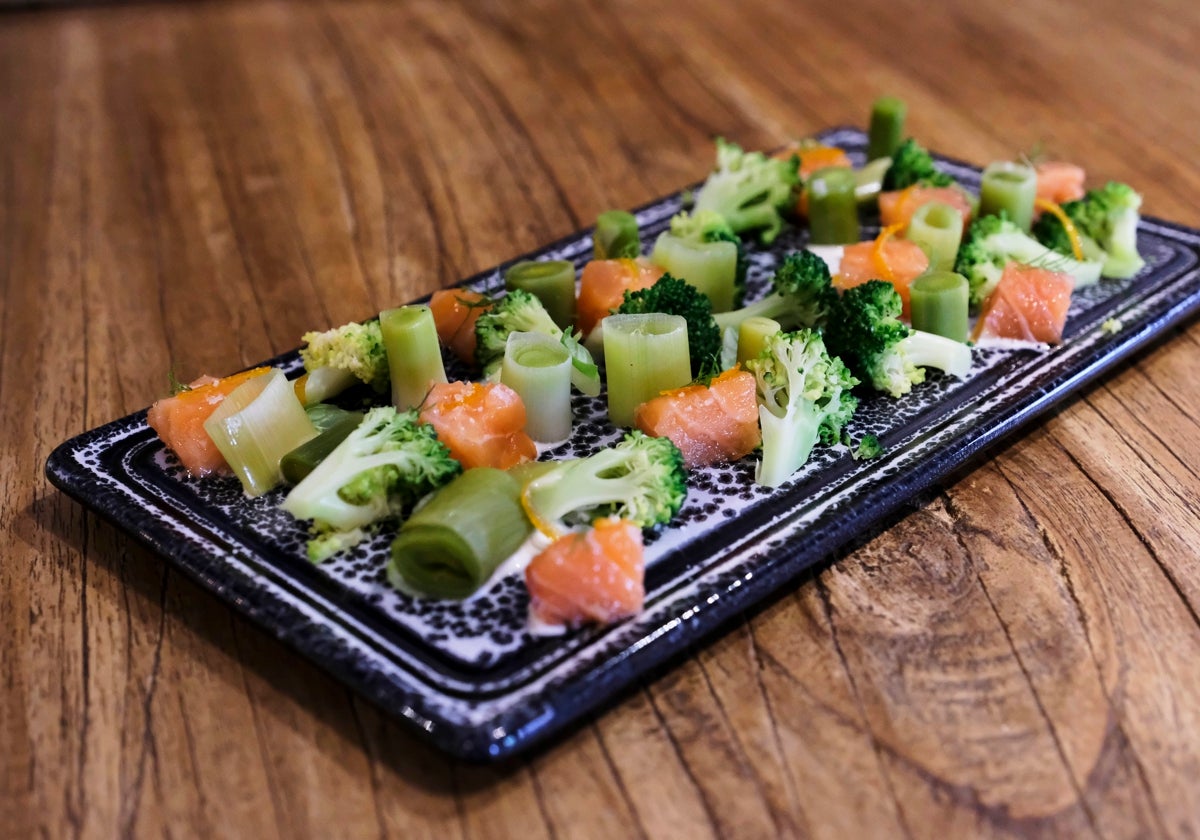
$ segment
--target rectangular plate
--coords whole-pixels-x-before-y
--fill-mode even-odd
[[[725,621],[769,596],[978,453],[1200,309],[1200,232],[1144,217],[1138,244],[1149,265],[1131,281],[1103,281],[1074,295],[1062,346],[1047,350],[976,350],[973,373],[963,381],[935,375],[900,401],[880,396],[864,400],[851,426],[855,436],[875,432],[887,449],[882,458],[855,462],[845,447],[819,447],[808,464],[778,491],[753,483],[753,459],[693,472],[688,499],[674,526],[649,540],[646,608],[635,620],[553,638],[534,637],[525,630],[527,596],[519,576],[503,579],[466,603],[418,600],[392,590],[383,579],[387,534],[317,567],[304,559],[305,528],[277,509],[281,491],[247,500],[235,479],[190,479],[147,426],[145,410],[73,438],[53,451],[46,472],[54,484],[124,529],[268,631],[411,725],[414,732],[456,756],[487,761],[530,747],[595,708],[646,671]],[[589,452],[619,436],[605,421],[605,401],[575,395],[576,430],[555,455]],[[749,300],[763,292],[780,255],[803,246],[806,233],[787,230],[770,249],[750,248]],[[580,232],[523,258],[568,259],[581,266],[592,256],[591,232]],[[670,196],[636,211],[645,242],[652,241],[680,208],[679,196]],[[835,129],[821,136],[862,162],[866,137],[857,129]],[[466,280],[463,285],[486,292],[502,289],[502,266]],[[978,169],[941,157],[940,166],[967,185],[978,186]],[[270,361],[294,375],[302,369],[295,351]],[[1124,327],[1113,334],[1100,326],[1113,317]]]

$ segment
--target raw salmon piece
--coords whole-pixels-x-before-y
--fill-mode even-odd
[[[663,393],[638,407],[635,414],[635,427],[649,435],[668,438],[681,450],[687,469],[736,460],[752,452],[761,442],[754,375],[738,367],[721,373],[707,385],[694,384]]]
[[[1073,163],[1058,161],[1044,161],[1036,165],[1036,196],[1060,204],[1070,201],[1082,199],[1085,194],[1084,185],[1086,174],[1083,168]]]
[[[433,384],[419,412],[419,419],[433,426],[441,440],[465,469],[484,466],[505,469],[537,457],[535,442],[524,432],[526,420],[526,409],[519,395],[509,387],[498,382],[456,382]]]
[[[1067,274],[1010,262],[1005,269],[996,287],[985,302],[972,337],[973,342],[983,338],[1010,339],[1060,344],[1074,283]]]
[[[901,225],[901,232],[906,230],[915,212],[923,205],[934,202],[946,204],[960,211],[963,218],[963,229],[965,233],[972,214],[972,205],[967,195],[961,190],[954,187],[929,187],[913,186],[902,190],[883,192],[879,194],[878,199],[881,221],[884,226]]]
[[[467,364],[474,365],[476,344],[475,324],[480,315],[490,306],[487,296],[475,291],[463,289],[444,289],[433,293],[429,302],[439,339],[454,355]]]
[[[928,257],[918,245],[907,240],[889,238],[884,241],[867,241],[845,246],[837,274],[833,278],[833,285],[841,291],[874,279],[881,279],[892,283],[901,297],[903,305],[902,318],[910,319],[910,298],[909,287],[914,279],[929,269]]]
[[[592,260],[585,265],[581,274],[579,295],[577,301],[576,326],[586,337],[600,320],[608,315],[623,302],[624,292],[649,288],[664,273],[663,269],[642,259],[618,259],[614,260]]]
[[[147,422],[176,456],[192,476],[204,476],[227,468],[227,463],[205,430],[203,425],[230,392],[246,381],[270,371],[270,367],[260,367],[221,379],[204,375],[191,383],[186,390],[176,395],[155,402],[148,411]]]
[[[644,556],[641,530],[632,522],[614,517],[595,520],[591,528],[560,537],[533,559],[526,568],[526,583],[530,596],[530,612],[534,619],[549,625],[577,626],[588,622],[609,623],[635,614],[641,610],[644,599]]]

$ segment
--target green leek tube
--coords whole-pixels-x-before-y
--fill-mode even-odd
[[[431,310],[425,305],[412,305],[382,311],[379,318],[392,386],[392,403],[399,410],[404,411],[421,405],[432,383],[443,383],[447,381],[439,342]]]
[[[573,423],[570,396],[572,363],[570,354],[561,342],[546,334],[529,332],[513,332],[508,336],[501,368],[500,381],[514,390],[521,398],[527,410],[526,432],[534,441],[547,443],[565,440],[570,435]]]
[[[640,256],[640,240],[637,220],[631,213],[621,210],[610,210],[599,214],[593,235],[594,253],[596,259],[608,259],[635,258]]]
[[[1032,167],[1008,161],[999,161],[988,165],[983,171],[981,183],[979,215],[998,215],[1003,211],[1011,221],[1025,231],[1030,231],[1036,196],[1036,172]]]
[[[737,244],[728,241],[696,242],[663,231],[656,241],[650,260],[675,277],[684,280],[701,291],[711,300],[713,313],[729,311],[734,305],[737,270]]]
[[[807,183],[810,241],[814,244],[847,244],[859,242],[860,232],[856,194],[857,182],[853,171],[847,167],[829,167],[815,171]]]
[[[518,261],[503,273],[507,290],[521,289],[530,293],[539,299],[557,326],[564,330],[572,327],[576,318],[576,278],[574,264],[565,260]]]
[[[363,412],[352,412],[321,404],[332,412],[323,413],[319,420],[314,419],[312,409],[308,411],[310,419],[318,429],[318,435],[285,454],[280,461],[280,469],[284,480],[292,484],[297,484],[309,474],[347,437],[360,425],[364,417]]]
[[[680,316],[656,313],[610,315],[603,320],[604,355],[606,364],[609,417],[614,426],[627,427],[634,425],[636,407],[662,392],[687,385],[692,379],[686,320]]]
[[[521,485],[517,479],[502,470],[482,467],[468,470],[434,493],[404,523],[392,545],[387,574],[395,587],[441,598],[467,598],[485,584],[499,565],[519,548],[533,530],[520,502]]]
[[[916,329],[962,342],[967,341],[968,329],[969,284],[964,276],[950,271],[931,271],[915,279],[910,286],[910,298],[912,326]]]
[[[954,207],[940,202],[930,202],[919,207],[912,216],[904,237],[920,246],[929,258],[931,271],[947,271],[953,268],[961,241],[963,232],[963,219],[961,211]]]
[[[281,482],[280,460],[283,456],[317,434],[292,386],[282,371],[276,368],[267,373],[251,378],[233,390],[202,425],[241,482],[246,493],[251,496],[260,496]]]
[[[903,141],[906,116],[906,103],[899,98],[887,96],[877,99],[873,104],[869,124],[867,157],[871,160],[891,156]]]
[[[855,193],[857,202],[860,207],[873,205],[877,202],[878,196],[882,189],[882,180],[891,164],[891,156],[871,160],[862,167],[854,170],[856,185]]]
[[[746,319],[738,326],[737,362],[743,363],[760,355],[766,344],[767,338],[780,332],[782,327],[779,322],[773,319],[761,316],[753,316]]]

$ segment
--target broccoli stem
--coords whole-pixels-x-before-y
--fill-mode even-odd
[[[380,312],[380,325],[387,357],[392,389],[392,404],[401,411],[420,406],[433,383],[447,383],[440,346],[432,313],[428,306],[412,305]]]
[[[969,373],[971,366],[971,350],[966,344],[943,336],[919,330],[913,330],[908,337],[901,340],[897,345],[897,350],[904,355],[917,367],[933,367],[955,377],[962,378]]]
[[[810,419],[793,415],[782,417],[775,414],[765,406],[759,405],[759,412],[762,437],[762,457],[756,468],[755,480],[758,484],[769,487],[778,487],[806,463],[818,439],[820,422],[815,418]]]

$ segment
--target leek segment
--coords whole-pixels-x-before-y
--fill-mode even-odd
[[[379,318],[387,358],[392,390],[392,404],[401,412],[420,406],[433,383],[447,383],[440,346],[432,313],[427,305],[411,305],[382,311]]]
[[[551,336],[540,333],[514,332],[508,336],[505,354],[501,368],[501,382],[516,391],[525,405],[527,417],[525,431],[535,441],[543,443],[557,442],[566,439],[570,434],[573,423],[570,399],[572,364],[569,351]]]
[[[284,455],[317,435],[317,431],[305,412],[292,385],[278,368],[249,380],[230,393],[204,424],[204,428],[241,482],[246,493],[251,496],[258,496],[277,486],[282,480],[280,461]]]
[[[392,546],[392,555],[387,572],[389,579],[401,590],[410,589],[437,598],[466,598],[484,585],[499,565],[521,546],[533,529],[520,504],[521,484],[512,476],[495,468],[481,467],[468,470],[433,494],[403,524]]]
[[[609,418],[615,427],[633,426],[637,407],[662,392],[684,386],[691,382],[691,365],[686,321],[682,316],[659,313],[609,315],[603,321],[604,354],[606,363]]]

